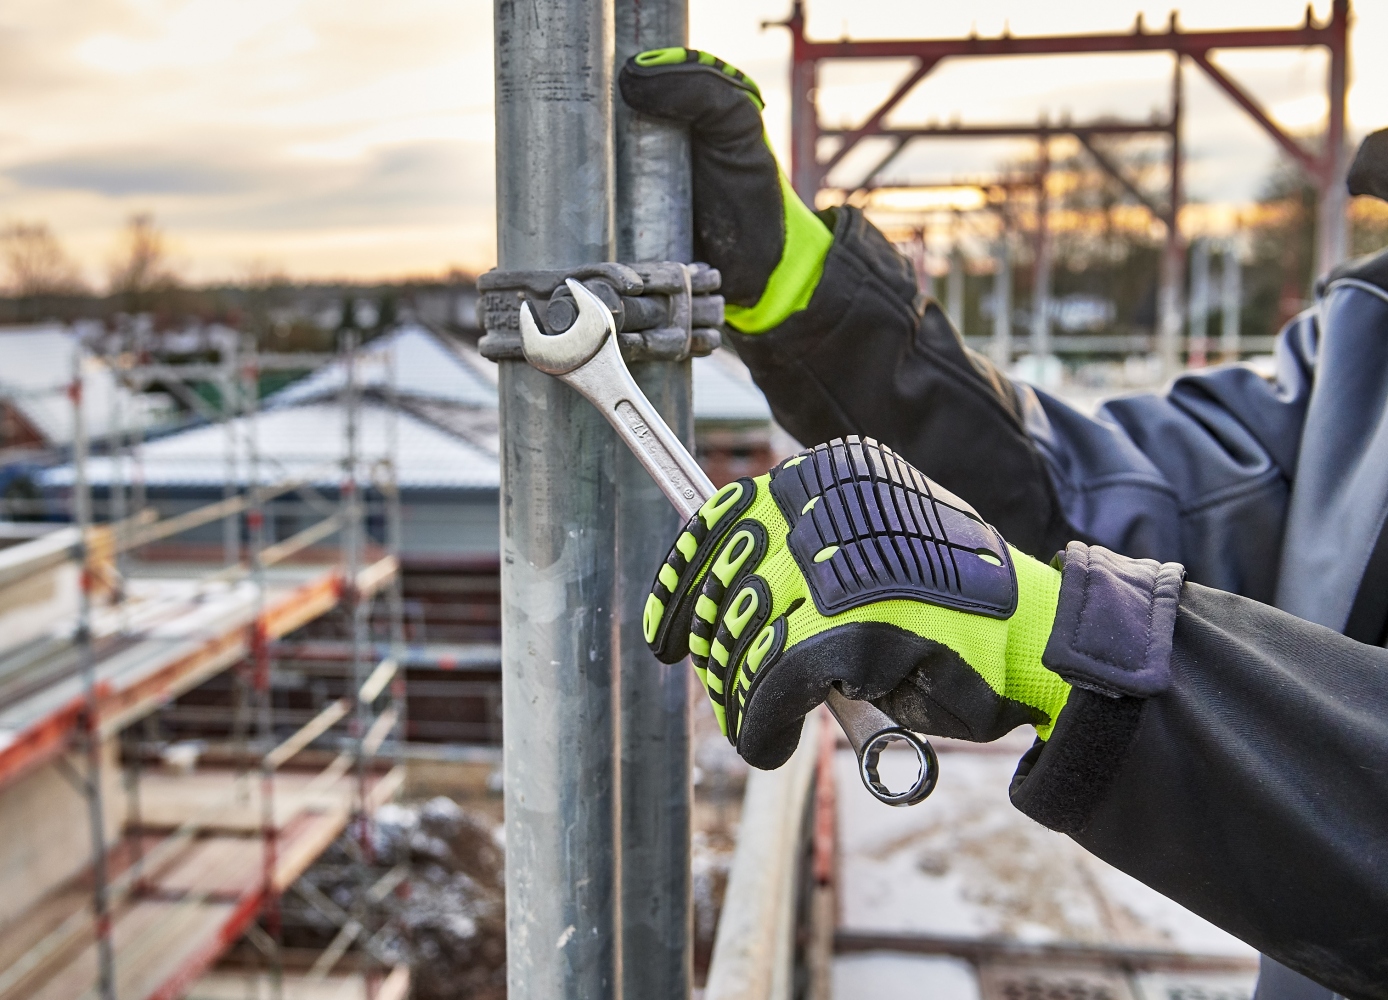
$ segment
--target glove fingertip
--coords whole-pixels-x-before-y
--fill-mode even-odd
[[[800,716],[782,728],[770,733],[763,732],[749,733],[745,726],[738,743],[738,753],[750,766],[763,770],[774,770],[785,764],[796,751],[800,743],[805,717]]]

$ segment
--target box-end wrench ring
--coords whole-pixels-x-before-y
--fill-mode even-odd
[[[530,364],[568,384],[586,398],[607,419],[683,518],[688,521],[716,490],[681,440],[674,434],[632,378],[621,355],[612,314],[605,304],[577,280],[565,279],[579,311],[576,320],[562,333],[547,335],[537,325],[529,303],[521,303],[519,322],[523,351]],[[892,806],[907,806],[920,802],[933,791],[938,777],[938,758],[927,740],[904,728],[868,701],[851,700],[831,685],[826,703],[855,750],[863,783],[875,798]],[[904,742],[916,755],[917,773],[909,787],[893,792],[880,777],[878,766],[882,751],[894,742]]]

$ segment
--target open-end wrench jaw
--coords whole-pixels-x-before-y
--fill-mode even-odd
[[[565,280],[577,307],[577,318],[568,329],[560,333],[548,335],[540,331],[529,302],[523,302],[520,308],[519,321],[523,350],[528,363],[553,376],[565,375],[583,366],[595,356],[608,338],[616,333],[613,314],[597,296],[579,282],[571,278]]]

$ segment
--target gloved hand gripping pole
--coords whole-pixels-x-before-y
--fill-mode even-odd
[[[528,302],[520,306],[519,324],[524,355],[531,365],[567,383],[592,403],[611,424],[684,519],[691,518],[715,491],[709,479],[632,379],[618,346],[614,315],[599,297],[571,277],[565,281],[577,307],[577,319],[562,333],[547,335],[540,330]],[[848,699],[832,686],[825,702],[847,736],[858,758],[860,775],[869,792],[880,801],[897,807],[915,804],[930,794],[938,778],[938,759],[928,741],[901,726],[869,702]],[[902,742],[916,754],[917,777],[902,791],[892,791],[881,778],[878,766],[882,751],[895,742]]]

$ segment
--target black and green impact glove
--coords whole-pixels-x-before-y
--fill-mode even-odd
[[[1012,548],[967,505],[871,438],[848,437],[798,454],[757,479],[741,479],[719,490],[685,526],[658,572],[644,612],[645,637],[658,658],[671,664],[689,653],[723,731],[749,764],[777,768],[795,751],[804,716],[824,699],[832,683],[850,698],[871,700],[902,724],[922,733],[978,741],[991,741],[1026,723],[1047,738],[1069,694],[1069,685],[1040,662],[1056,615],[1061,572]]]
[[[761,117],[763,102],[756,84],[735,68],[708,53],[683,47],[646,51],[629,59],[618,75],[623,99],[636,111],[687,125],[691,138],[695,257],[721,271],[726,321],[741,333],[760,333],[782,323],[791,313],[805,308],[818,283],[833,238],[828,229],[792,190],[766,140]]]

